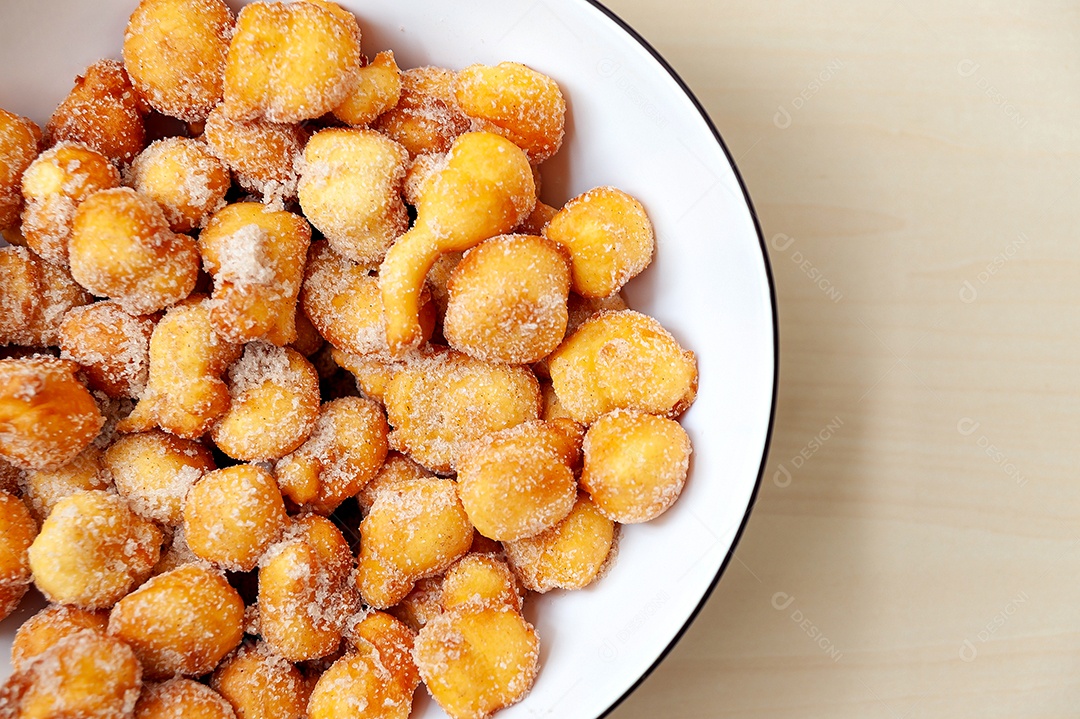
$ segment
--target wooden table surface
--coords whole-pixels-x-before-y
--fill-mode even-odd
[[[698,94],[733,153],[758,210],[774,270],[779,304],[781,380],[772,454],[751,520],[726,574],[694,625],[658,670],[612,715],[613,719],[668,717],[1061,717],[1080,713],[1080,480],[1077,475],[1080,379],[1080,6],[1073,2],[833,2],[739,3],[704,0],[609,0],[608,5],[654,44]]]

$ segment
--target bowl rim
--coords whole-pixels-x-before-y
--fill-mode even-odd
[[[757,500],[769,455],[775,425],[779,380],[779,328],[775,282],[760,222],[751,197],[734,158],[705,108],[688,85],[653,45],[617,14],[598,0],[584,0],[597,9],[642,47],[675,82],[693,105],[725,155],[736,179],[751,217],[758,241],[769,292],[771,319],[773,359],[773,374],[769,416],[757,476],[739,526],[723,560],[702,596],[681,627],[649,666],[597,719],[607,717],[641,686],[666,658],[688,631],[713,593],[733,557]]]

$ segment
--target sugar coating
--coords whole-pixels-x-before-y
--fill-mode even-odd
[[[177,232],[187,232],[204,225],[210,215],[225,205],[225,194],[232,184],[228,167],[212,153],[205,143],[189,138],[171,137],[155,141],[137,156],[128,170],[126,179],[128,184],[160,205],[173,230]]]
[[[59,342],[62,319],[69,310],[90,303],[92,296],[76,283],[65,269],[43,260],[25,247],[5,246],[0,249],[0,310],[5,314],[0,319],[0,342],[32,347],[56,346]]]
[[[305,717],[308,697],[310,690],[303,675],[295,665],[275,653],[269,645],[262,641],[246,643],[225,659],[213,673],[211,684],[229,703],[241,719],[301,719]]]
[[[184,503],[192,486],[206,473],[216,468],[210,451],[200,443],[174,436],[158,429],[145,432],[121,436],[104,452],[103,463],[118,492],[138,515],[169,526],[178,526],[182,521]]]
[[[140,396],[145,388],[149,371],[149,344],[154,325],[150,317],[128,314],[117,302],[105,301],[70,309],[60,322],[58,334],[63,357],[77,361],[87,374],[89,386],[116,398],[126,397],[133,398]]]
[[[135,707],[134,719],[236,719],[236,715],[228,701],[208,686],[189,679],[176,678],[157,684],[146,684]]]
[[[26,471],[22,478],[21,485],[22,493],[36,519],[40,522],[44,521],[58,501],[79,491],[108,489],[112,483],[107,470],[102,463],[102,451],[92,444],[71,460],[58,467],[47,469]]]
[[[0,491],[0,619],[6,617],[14,610],[25,593],[30,582],[31,567],[28,554],[28,550],[37,533],[37,526],[26,507],[16,495]]]
[[[16,632],[12,645],[11,663],[14,670],[19,671],[28,667],[30,663],[67,637],[86,630],[92,630],[104,635],[107,629],[108,615],[105,611],[88,611],[61,604],[54,604],[48,606],[23,623]]]
[[[283,203],[295,199],[299,165],[305,139],[303,131],[297,126],[273,123],[262,120],[238,120],[227,115],[220,104],[209,115],[206,120],[203,138],[213,153],[231,169],[241,187],[260,196],[263,201],[274,209],[283,209]]]
[[[50,145],[63,141],[72,141],[81,143],[119,164],[129,162],[144,148],[145,130],[140,112],[142,101],[137,92],[132,86],[123,65],[115,60],[101,60],[86,68],[83,75],[77,77],[74,88],[55,110],[45,128],[46,142]]]
[[[452,70],[431,66],[407,69],[401,73],[401,83],[400,98],[396,106],[379,116],[373,123],[373,127],[403,145],[412,156],[428,153],[447,152],[455,138],[471,128],[471,121],[459,108],[453,93],[455,74]]]
[[[20,194],[20,184],[23,172],[31,164],[38,152],[42,132],[31,120],[0,109],[0,231],[16,227],[19,223],[19,215],[22,205],[22,198]]]

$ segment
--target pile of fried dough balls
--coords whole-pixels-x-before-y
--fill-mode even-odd
[[[610,565],[619,524],[649,521],[673,505],[685,482],[691,447],[677,419],[697,394],[696,360],[656,320],[627,308],[619,293],[653,258],[654,230],[640,202],[615,188],[597,187],[556,208],[538,201],[539,168],[561,145],[567,104],[553,79],[518,63],[401,70],[390,50],[365,58],[355,16],[325,0],[248,4],[235,18],[222,0],[142,0],[130,17],[120,61],[103,60],[88,67],[44,127],[0,109],[0,252],[0,618],[14,611],[31,582],[50,603],[16,632],[11,676],[0,691],[0,716],[16,718],[406,718],[420,682],[453,719],[481,719],[524,698],[538,673],[539,639],[521,612],[526,594],[587,587]]]

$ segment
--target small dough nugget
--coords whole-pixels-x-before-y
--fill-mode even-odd
[[[0,340],[0,344],[13,344],[36,348],[58,345],[60,337],[60,327],[66,313],[73,308],[88,304],[93,297],[74,281],[64,268],[42,260],[26,247],[0,247]]]
[[[202,121],[222,98],[225,61],[233,24],[232,13],[222,0],[141,0],[129,20],[123,40],[124,64],[133,84],[151,107],[166,115],[190,122]]]
[[[611,187],[598,187],[570,200],[545,226],[544,235],[567,248],[571,254],[573,290],[584,297],[601,298],[614,294],[628,281],[645,269],[652,260],[654,245],[653,227],[641,203],[626,193]]]
[[[231,185],[231,179],[228,167],[212,153],[204,142],[184,137],[169,137],[152,143],[136,157],[129,170],[129,183],[137,191],[159,203],[174,232],[188,232],[202,226],[211,214],[225,205],[225,196]]]
[[[377,494],[385,489],[392,487],[406,480],[430,478],[436,475],[402,454],[395,452],[390,452],[374,477],[362,488],[357,497],[361,510],[366,514],[373,505]]]
[[[158,560],[163,537],[161,531],[152,523],[133,513],[121,498],[103,491],[86,491],[67,496],[55,505],[29,549],[29,557],[35,584],[49,600],[88,609],[109,608],[146,578]]]
[[[0,109],[0,231],[18,227],[23,201],[21,194],[21,180],[25,170],[37,156],[42,137],[40,128],[29,119]]]
[[[359,81],[357,86],[344,102],[333,110],[333,115],[343,122],[356,127],[366,126],[383,113],[393,108],[398,104],[402,90],[401,72],[395,60],[393,52],[388,50],[377,53],[375,57],[358,71]]]
[[[308,716],[312,719],[339,719],[345,717],[363,717],[367,719],[408,719],[412,709],[412,691],[406,693],[380,658],[378,650],[370,643],[362,641],[356,649],[336,661],[321,675],[312,692],[308,707]]]
[[[103,392],[113,398],[137,398],[145,388],[149,369],[149,343],[154,327],[153,317],[128,314],[117,302],[105,301],[74,308],[65,314],[59,328],[59,344],[64,357],[78,362],[87,375],[89,388]]]
[[[392,675],[392,680],[401,691],[401,696],[410,700],[420,681],[419,674],[411,654],[416,634],[406,624],[387,613],[373,610],[365,613],[359,623],[355,623],[347,638],[354,647],[359,648],[366,643],[375,648],[380,662]]]
[[[46,356],[34,356],[29,358],[0,360],[0,457],[24,469],[39,469],[61,465],[69,461],[89,445],[103,425],[104,420],[93,397],[75,375],[79,368],[74,362]]]
[[[208,686],[189,679],[181,678],[174,678],[159,684],[145,686],[134,710],[134,719],[237,719],[236,715],[228,701]]]
[[[574,420],[587,425],[613,409],[626,408],[674,418],[690,407],[696,395],[698,374],[695,353],[683,349],[669,332],[651,317],[631,310],[603,313],[587,321],[550,356],[548,362],[552,382],[559,400]]]
[[[66,141],[78,142],[100,153],[117,164],[129,163],[144,147],[146,133],[142,117],[143,101],[138,92],[134,89],[122,64],[114,60],[101,60],[86,68],[84,74],[76,78],[74,88],[55,110],[44,129],[48,145]]]
[[[178,437],[159,430],[152,430],[147,432],[121,436],[104,452],[104,464],[113,480],[119,493],[137,514],[170,527],[178,526],[183,520],[183,506],[191,488],[203,475],[216,469],[212,454],[206,447],[195,441]]]
[[[210,684],[224,697],[235,712],[237,719],[306,719],[306,709],[310,690],[301,671],[289,661],[275,654],[265,642],[244,644],[222,662],[214,672]]]
[[[397,104],[379,116],[373,123],[373,127],[405,147],[412,156],[446,152],[457,137],[470,129],[471,121],[459,108],[453,91],[456,73],[448,69],[429,66],[410,69],[401,73],[401,88]]]
[[[110,489],[112,483],[108,471],[103,464],[101,450],[92,444],[70,461],[58,467],[26,471],[22,483],[23,497],[38,522],[43,522],[57,502],[66,497],[81,491]]]
[[[16,632],[12,645],[11,663],[14,670],[19,671],[28,667],[33,660],[46,652],[62,640],[77,633],[89,630],[105,635],[107,631],[108,613],[104,611],[88,611],[61,604],[53,604],[43,609],[22,624]]]
[[[224,95],[226,112],[233,118],[244,120],[264,118],[272,122],[291,123],[320,117],[330,112],[346,100],[359,84],[361,62],[359,25],[351,14],[332,3],[308,1],[285,4],[259,1],[245,6],[239,13],[226,60]]]
[[[522,608],[523,598],[519,591],[516,577],[506,563],[490,555],[471,553],[464,557],[446,572],[441,587],[440,603],[444,611],[453,611],[461,607],[492,604],[508,606],[519,612]]]
[[[29,586],[31,568],[27,551],[37,535],[37,526],[28,509],[17,496],[4,492],[0,492],[0,619],[5,618],[15,610]]]
[[[204,566],[188,564],[153,578],[117,603],[110,612],[109,633],[130,645],[141,661],[147,678],[158,679],[176,676],[199,676],[212,670],[220,660],[239,644],[243,636],[244,603],[238,593],[221,574]]]
[[[261,120],[241,121],[225,115],[224,106],[218,106],[210,114],[205,123],[203,139],[213,151],[233,172],[238,183],[246,190],[262,195],[265,202],[278,204],[296,197],[297,174],[296,165],[304,146],[305,134],[299,126],[272,123]]]

